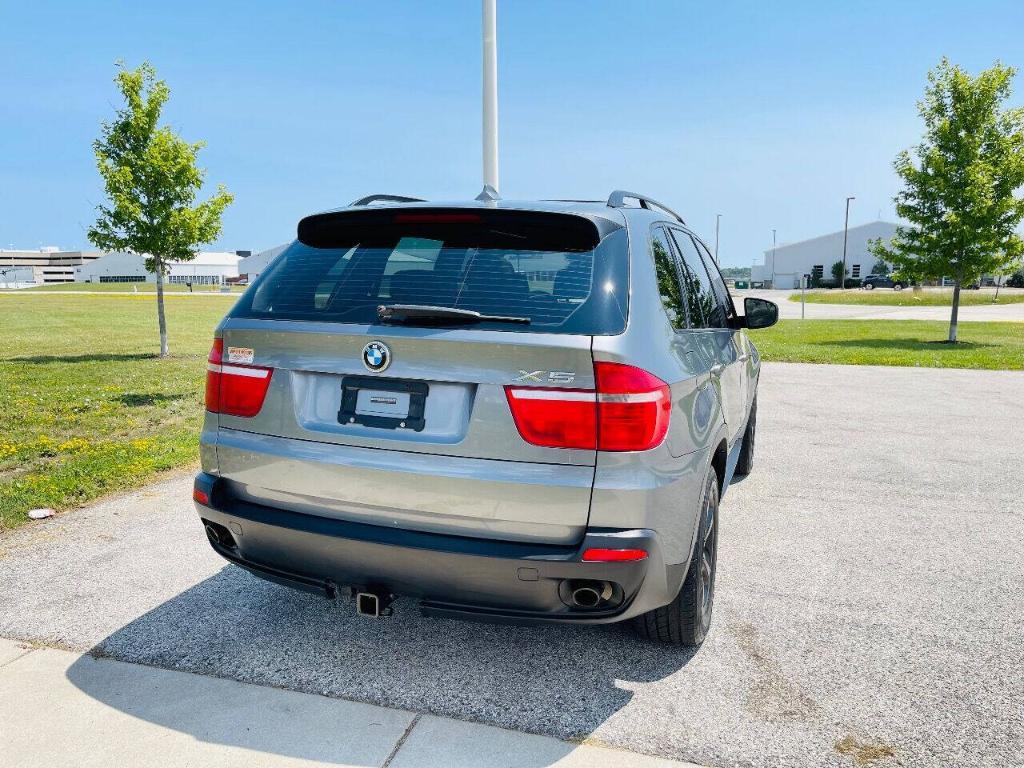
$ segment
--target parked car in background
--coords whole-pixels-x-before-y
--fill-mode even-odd
[[[394,595],[414,595],[427,615],[520,622],[603,623],[633,619],[641,635],[669,643],[699,645],[710,626],[717,564],[720,498],[734,475],[753,469],[760,357],[745,330],[775,324],[779,308],[764,299],[747,298],[741,316],[706,245],[669,209],[643,196],[616,191],[606,202],[553,201],[432,203],[378,195],[300,221],[297,240],[270,263],[217,328],[210,358],[201,452],[203,471],[195,480],[194,501],[214,550],[263,578],[334,597],[348,593],[360,615],[387,615]]]
[[[908,286],[910,282],[888,275],[868,274],[862,281],[862,287],[866,290],[872,290],[876,288],[890,288],[899,291]]]

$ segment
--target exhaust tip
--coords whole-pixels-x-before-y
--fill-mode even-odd
[[[208,521],[204,521],[204,528],[210,542],[214,545],[230,549],[236,548],[237,544],[229,530],[221,525]]]
[[[582,587],[573,591],[572,596],[573,601],[576,606],[584,608],[595,608],[601,601],[601,597],[596,589],[589,587]]]
[[[576,582],[571,585],[570,595],[572,604],[576,607],[586,609],[591,609],[599,607],[611,599],[613,595],[613,588],[610,582],[596,581],[588,581],[584,582]]]
[[[218,533],[212,524],[206,522],[205,529],[206,533],[211,542],[220,544],[220,537]]]

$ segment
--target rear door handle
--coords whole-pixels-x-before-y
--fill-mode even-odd
[[[721,363],[717,363],[710,368],[710,372],[713,376],[718,377],[724,372],[726,366]]]

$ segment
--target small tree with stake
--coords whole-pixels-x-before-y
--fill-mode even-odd
[[[196,166],[197,155],[204,143],[187,143],[166,126],[158,126],[162,109],[170,94],[166,82],[156,79],[155,69],[146,62],[134,70],[125,69],[119,62],[116,82],[126,102],[113,121],[103,124],[100,137],[94,143],[97,164],[109,202],[98,207],[98,219],[88,232],[88,239],[99,249],[125,251],[146,256],[146,269],[156,275],[158,320],[161,358],[169,355],[162,283],[170,262],[192,261],[197,255],[199,245],[213,241],[220,235],[222,213],[234,198],[222,185],[211,199],[195,204],[196,196],[204,181],[205,171]]]
[[[1005,273],[1021,262],[1024,243],[1014,230],[1024,218],[1024,200],[1014,194],[1024,183],[1024,108],[1005,108],[1015,70],[997,63],[974,78],[944,58],[929,75],[924,99],[917,106],[926,131],[912,158],[910,151],[900,152],[893,166],[904,182],[904,189],[895,198],[897,213],[913,226],[899,229],[889,245],[873,243],[874,255],[894,265],[897,271],[923,279],[954,278],[954,288],[948,342],[956,343],[960,288],[987,273]]]

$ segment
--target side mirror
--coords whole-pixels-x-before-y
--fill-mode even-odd
[[[778,306],[773,302],[759,298],[748,297],[744,299],[745,325],[748,329],[757,329],[770,327],[778,322]]]

